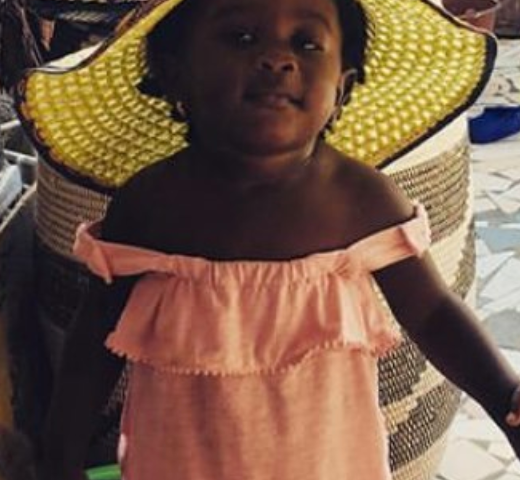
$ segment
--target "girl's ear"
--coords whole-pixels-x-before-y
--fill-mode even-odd
[[[357,70],[353,68],[350,68],[345,70],[342,74],[338,83],[336,99],[336,107],[340,107],[345,106],[348,102],[350,98],[351,93],[356,82],[358,77]]]
[[[153,67],[154,75],[167,100],[171,102],[177,101],[181,99],[183,90],[182,86],[181,63],[180,59],[171,55],[169,55],[158,53],[153,61]]]
[[[154,61],[154,75],[160,88],[163,93],[163,97],[171,104],[172,108],[171,115],[174,121],[183,122],[187,121],[186,92],[184,85],[182,73],[181,62],[179,58],[170,55],[158,54]]]
[[[348,103],[352,90],[357,79],[357,69],[351,68],[344,71],[340,77],[336,91],[336,96],[334,108],[331,117],[330,117],[320,135],[323,138],[326,132],[333,132],[335,123],[340,119],[342,111],[342,107]]]

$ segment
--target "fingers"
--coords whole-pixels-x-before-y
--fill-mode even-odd
[[[511,403],[510,410],[506,417],[506,424],[511,427],[516,427],[520,426],[520,385],[515,390],[511,398]]]
[[[506,422],[508,426],[512,427],[516,427],[520,426],[520,414],[511,412],[506,416]]]

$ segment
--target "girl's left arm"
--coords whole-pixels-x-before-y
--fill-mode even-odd
[[[397,320],[430,361],[450,380],[477,400],[506,434],[518,457],[520,456],[520,378],[508,363],[472,311],[458,296],[451,292],[441,277],[429,255],[425,254],[422,258],[410,258],[374,273],[375,278]]]

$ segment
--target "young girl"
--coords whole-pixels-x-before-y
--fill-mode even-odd
[[[152,102],[143,111],[134,68],[145,57],[150,73],[140,88],[163,98],[172,106],[171,118],[186,125],[186,144],[172,155],[141,170],[118,190],[103,221],[79,228],[75,252],[97,276],[68,340],[50,417],[45,446],[44,479],[83,480],[83,464],[94,420],[126,362],[129,366],[129,383],[121,429],[120,458],[125,480],[175,479],[190,480],[389,480],[385,431],[377,401],[376,362],[399,338],[373,289],[374,278],[396,318],[430,359],[446,376],[477,399],[502,429],[520,456],[520,383],[464,304],[447,289],[428,256],[429,233],[424,208],[407,200],[388,178],[366,165],[379,154],[389,158],[402,153],[466,107],[485,75],[481,60],[491,54],[489,40],[457,24],[420,0],[185,0],[174,10],[175,0],[149,1],[109,47],[95,55],[110,57],[111,70],[92,69],[92,78],[110,74],[118,81],[117,99],[105,117],[120,128],[106,142],[106,151],[125,139],[146,150],[171,140],[171,124],[151,135],[130,136],[163,108]],[[412,45],[399,20],[413,14],[422,42]],[[127,34],[148,44],[146,57],[137,48],[116,48]],[[364,73],[365,53],[377,61],[386,51],[388,62]],[[447,47],[462,53],[455,67],[445,60]],[[124,108],[133,109],[134,121],[123,123]],[[345,156],[349,145],[366,163]],[[428,25],[439,26],[439,36],[427,35]],[[422,63],[408,53],[415,48]]]

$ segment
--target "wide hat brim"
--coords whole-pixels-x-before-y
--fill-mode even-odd
[[[163,100],[143,94],[137,88],[147,70],[144,38],[181,0],[152,0],[143,4],[126,19],[111,39],[92,51],[84,51],[50,66],[28,72],[20,84],[17,94],[18,109],[23,122],[44,159],[61,172],[100,191],[115,189],[143,167],[173,154],[185,145],[185,125],[174,122],[170,115],[170,105]],[[368,15],[372,31],[368,46],[365,84],[357,85],[327,141],[346,155],[376,167],[383,167],[416,146],[463,112],[476,98],[489,78],[496,53],[496,42],[493,37],[464,24],[426,0],[359,0]]]

